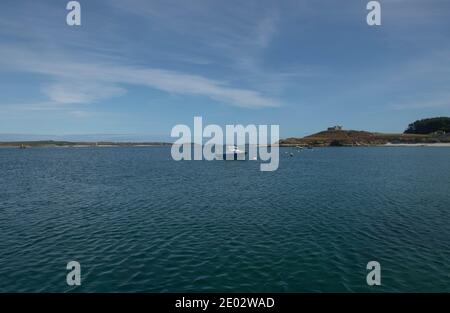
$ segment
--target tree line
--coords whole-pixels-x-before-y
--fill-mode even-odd
[[[450,132],[450,117],[438,117],[434,118],[429,118],[418,120],[408,125],[408,127],[404,133],[407,134],[429,134],[437,132],[448,133]]]

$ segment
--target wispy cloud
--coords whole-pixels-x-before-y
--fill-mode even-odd
[[[265,18],[257,25],[256,32],[255,36],[257,45],[258,45],[262,47],[267,47],[272,39],[275,33],[277,28],[276,27],[277,17],[273,16],[270,16]]]
[[[198,75],[187,74],[175,71],[153,68],[132,66],[98,61],[82,61],[68,60],[62,57],[40,55],[15,47],[8,47],[2,46],[0,53],[0,63],[4,69],[46,75],[57,83],[43,85],[43,92],[52,100],[59,103],[85,103],[116,96],[125,93],[125,88],[119,85],[124,84],[129,84],[145,86],[170,93],[202,96],[231,105],[252,108],[271,107],[280,105],[279,101],[264,95],[258,91],[233,87],[226,82],[211,79]]]
[[[62,81],[44,86],[42,90],[48,96],[51,101],[62,104],[71,104],[90,103],[109,98],[122,95],[126,93],[126,89],[110,84],[100,83],[93,81]]]
[[[147,59],[136,62],[135,54],[141,49],[138,41],[123,34],[124,27],[109,23],[107,17],[99,16],[97,11],[88,11],[90,20],[99,21],[100,29],[88,31],[84,28],[72,31],[66,27],[53,24],[66,12],[57,6],[45,2],[33,4],[35,14],[22,14],[20,22],[5,15],[0,20],[0,25],[4,26],[0,32],[15,40],[4,42],[0,48],[0,65],[3,70],[40,74],[46,77],[41,87],[50,102],[62,104],[81,104],[95,102],[124,95],[128,90],[127,85],[143,86],[173,94],[204,97],[211,100],[239,107],[252,108],[277,107],[282,104],[265,86],[272,78],[279,83],[281,75],[262,71],[255,62],[251,67],[242,67],[241,60],[257,59],[258,50],[267,48],[277,31],[278,16],[275,9],[256,10],[257,4],[243,3],[238,7],[202,1],[183,2],[130,0],[126,2],[113,0],[105,4],[110,13],[119,10],[121,16],[133,14],[144,32],[148,31],[154,35],[158,35],[158,31],[162,31],[173,40],[180,40],[179,47],[185,44],[183,49],[177,50],[162,46],[163,38],[159,43],[159,47],[144,55]],[[227,74],[210,76],[210,71],[198,71],[198,66],[207,67],[212,64],[226,70]],[[40,32],[33,31],[33,25],[39,25]],[[173,65],[190,64],[190,68]]]
[[[169,37],[179,41],[188,57],[179,52],[177,61],[191,61],[192,55],[209,60],[209,64],[213,63],[218,69],[226,69],[224,78],[231,72],[231,77],[242,79],[252,77],[247,81],[252,86],[273,80],[281,81],[277,70],[271,70],[264,66],[264,53],[269,49],[272,42],[279,32],[280,14],[278,5],[272,1],[173,1],[169,0],[159,1],[132,0],[126,2],[118,0],[112,0],[110,4],[125,14],[130,14],[143,25],[144,29],[154,33],[155,29]]]

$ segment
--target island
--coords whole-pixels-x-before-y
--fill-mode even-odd
[[[138,147],[161,146],[169,146],[173,144],[165,142],[108,142],[104,141],[100,142],[81,142],[63,141],[43,140],[41,141],[14,141],[0,142],[0,148],[12,148],[10,147],[25,149],[23,148],[42,147]]]
[[[326,130],[300,138],[295,137],[279,140],[279,146],[312,146],[316,147],[337,146],[369,146],[392,145],[450,145],[450,117],[438,117],[436,118],[429,118],[416,121],[410,124],[404,133],[385,133],[371,132],[359,130],[346,130],[341,126],[336,126],[330,127]]]

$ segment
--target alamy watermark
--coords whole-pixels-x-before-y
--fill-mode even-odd
[[[69,12],[67,14],[66,18],[66,22],[68,26],[81,26],[81,6],[79,1],[69,1],[66,6],[66,8]],[[369,10],[366,19],[368,26],[381,26],[381,5],[379,1],[369,1],[366,6],[366,9]]]
[[[173,159],[177,161],[184,160],[248,160],[253,161],[257,160],[264,161],[260,165],[260,171],[274,171],[278,169],[279,163],[279,149],[278,145],[279,137],[279,125],[257,125],[251,124],[246,126],[240,125],[226,125],[225,132],[221,126],[213,124],[204,126],[202,117],[196,116],[194,119],[194,127],[192,132],[190,127],[186,125],[180,124],[173,127],[171,133],[171,137],[178,138],[172,146],[171,153]]]
[[[380,286],[381,284],[381,266],[379,262],[375,261],[371,261],[367,263],[366,269],[371,271],[367,274],[366,279],[367,285],[372,286]]]
[[[66,268],[66,269],[71,271],[66,275],[66,281],[67,285],[72,286],[80,286],[81,284],[81,266],[79,262],[77,261],[71,261],[67,263]]]
[[[79,2],[77,1],[69,1],[66,6],[66,10],[70,10],[69,11],[66,17],[66,21],[67,25],[72,26],[81,26],[81,6]]]
[[[381,4],[377,1],[370,1],[369,3],[368,1],[366,8],[369,12],[366,19],[368,25],[371,26],[380,26],[381,24]]]

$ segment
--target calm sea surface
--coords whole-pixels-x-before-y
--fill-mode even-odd
[[[110,292],[259,291],[321,292],[342,291],[450,291],[450,148],[327,148],[298,151],[287,148],[280,151],[280,168],[274,172],[260,172],[257,161],[172,161],[169,147],[138,147],[134,148],[62,148],[0,149],[0,291]],[[382,286],[375,288],[366,286],[366,264],[373,259],[381,263]],[[82,286],[75,288],[66,285],[66,265],[71,259],[81,263]]]

